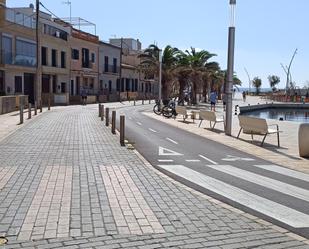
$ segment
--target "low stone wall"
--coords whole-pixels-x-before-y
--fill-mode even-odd
[[[265,109],[272,108],[283,108],[308,109],[309,111],[309,104],[305,103],[270,103],[268,104],[263,104],[253,105],[243,106],[239,107],[240,113],[241,114],[252,111]]]
[[[4,114],[14,111],[16,111],[19,107],[22,102],[24,105],[28,105],[28,96],[24,95],[15,95],[13,96],[1,96],[0,99],[0,114]]]

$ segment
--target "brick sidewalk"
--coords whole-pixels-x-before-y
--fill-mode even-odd
[[[275,248],[309,248],[308,241],[289,232],[231,207],[182,185],[155,170],[142,159],[138,153],[119,146],[118,137],[111,134],[110,129],[105,127],[97,116],[97,109],[92,106],[71,106],[52,110],[26,124],[0,142],[0,234],[8,238],[9,242],[4,248],[206,248]]]

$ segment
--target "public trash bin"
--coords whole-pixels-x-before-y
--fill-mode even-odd
[[[309,123],[304,123],[300,125],[298,134],[299,144],[299,153],[300,157],[304,157],[309,158]]]

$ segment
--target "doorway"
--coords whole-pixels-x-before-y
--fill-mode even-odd
[[[30,103],[34,104],[35,97],[34,95],[34,91],[35,75],[30,73],[24,73],[24,94],[29,96],[28,98]]]

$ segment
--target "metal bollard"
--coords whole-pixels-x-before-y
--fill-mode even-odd
[[[124,115],[120,115],[120,144],[121,146],[125,146],[125,117]]]
[[[40,100],[40,113],[42,113],[43,109],[42,104],[42,100]]]
[[[116,111],[112,111],[112,126],[111,130],[112,134],[116,134],[116,130],[115,132],[116,126]]]
[[[144,105],[144,97],[142,100],[142,105]]]
[[[134,106],[136,106],[136,100],[134,98]]]
[[[105,125],[108,126],[109,126],[109,108],[105,108],[105,122],[106,120]]]
[[[21,103],[20,106],[20,124],[23,124],[24,120],[24,112],[23,114],[24,110],[24,107]]]
[[[99,102],[98,107],[98,117],[101,117],[101,104]]]
[[[101,110],[100,108],[101,116],[100,114],[101,118],[101,121],[105,120],[104,119],[104,105],[101,105]]]
[[[31,103],[29,103],[28,106],[28,119],[31,119]]]
[[[37,101],[35,101],[34,108],[34,115],[37,115]]]
[[[149,96],[149,104],[151,104],[151,98]]]
[[[51,108],[51,99],[49,94],[48,101],[48,110],[52,109]]]

